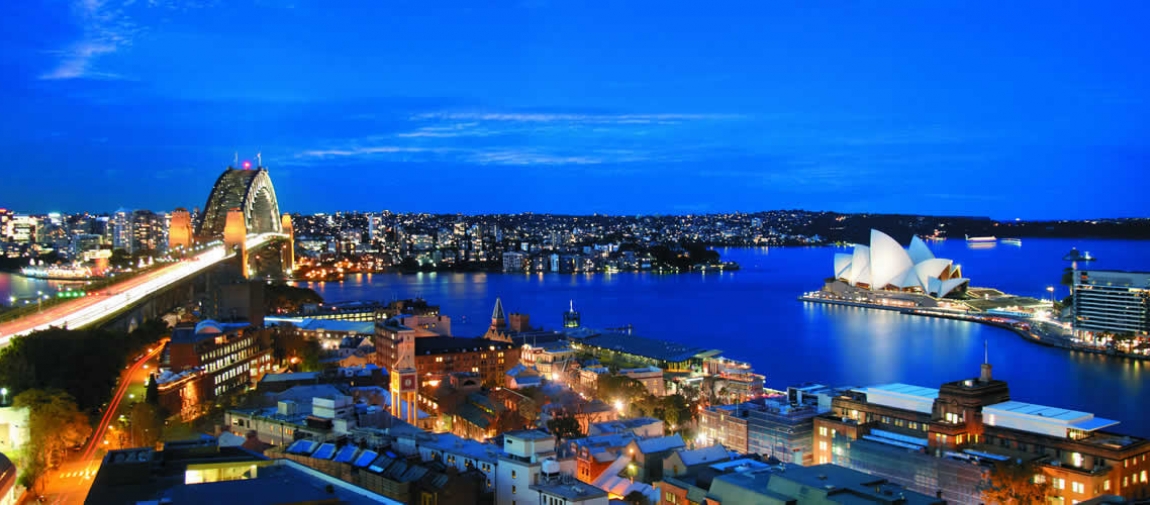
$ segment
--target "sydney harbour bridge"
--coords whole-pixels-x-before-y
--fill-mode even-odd
[[[289,215],[281,214],[272,182],[267,169],[263,167],[251,168],[246,162],[243,168],[228,167],[214,184],[198,224],[186,209],[177,209],[172,213],[169,234],[169,251],[178,261],[160,266],[88,295],[0,325],[0,346],[4,346],[13,337],[52,327],[80,328],[104,325],[113,320],[126,317],[153,317],[186,300],[191,283],[209,277],[218,282],[242,283],[254,278],[288,278],[294,266],[294,233]]]

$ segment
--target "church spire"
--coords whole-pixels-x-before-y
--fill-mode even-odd
[[[498,296],[493,310],[492,317],[492,327],[496,327],[501,328],[505,326],[505,315],[501,300]]]

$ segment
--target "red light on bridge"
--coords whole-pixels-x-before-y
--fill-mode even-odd
[[[248,170],[251,168],[251,162],[249,161],[244,161],[242,167],[243,165],[243,169]]]

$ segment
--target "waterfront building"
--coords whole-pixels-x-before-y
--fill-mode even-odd
[[[524,254],[520,252],[509,251],[502,254],[502,266],[503,272],[513,273],[524,272],[526,263],[528,257]]]
[[[707,467],[711,472],[696,479],[670,478],[656,484],[660,494],[659,505],[681,505],[685,503],[761,504],[782,505],[799,503],[842,504],[862,504],[943,505],[949,502],[924,494],[916,493],[888,480],[829,464],[807,467],[785,464],[764,468],[751,462],[731,462]]]
[[[854,389],[832,399],[832,411],[814,418],[815,459],[820,463],[834,463],[886,478],[922,493],[939,493],[951,503],[978,504],[981,497],[977,487],[993,465],[1032,461],[1039,465],[1054,494],[1066,502],[1085,500],[1105,493],[1138,499],[1150,493],[1150,484],[1145,477],[1150,468],[1150,441],[1110,431],[1119,422],[1098,417],[1089,413],[1012,401],[1007,383],[991,378],[991,366],[985,363],[979,377],[947,383],[937,389],[901,384],[891,384]]]
[[[160,374],[152,379],[158,381],[159,401],[168,411],[185,419],[197,418],[215,398],[244,389],[252,385],[273,367],[272,350],[265,344],[262,332],[267,331],[250,327],[248,323],[230,324],[207,320],[196,324],[180,324],[173,328],[171,338],[161,356]]]
[[[581,324],[581,320],[580,313],[574,309],[573,299],[570,303],[569,311],[565,312],[563,316],[563,328],[578,328]]]
[[[940,298],[962,291],[969,283],[969,279],[963,278],[961,267],[947,259],[935,258],[923,240],[916,236],[912,238],[909,249],[905,249],[894,239],[885,233],[871,229],[869,245],[856,244],[852,253],[837,253],[834,258],[834,279],[852,286],[873,291],[905,291],[921,293]]]
[[[1074,286],[1074,330],[1089,335],[1101,333],[1106,334],[1146,336],[1150,331],[1150,272],[1135,272],[1104,270],[1075,270],[1073,274]]]
[[[677,343],[646,338],[625,333],[613,332],[594,332],[589,336],[571,339],[571,344],[574,349],[589,352],[597,358],[604,361],[616,360],[629,363],[654,366],[667,371],[689,371],[693,369],[701,369],[703,361],[708,356],[708,351],[704,349]]]

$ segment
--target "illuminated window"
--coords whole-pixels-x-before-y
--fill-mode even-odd
[[[1053,486],[1055,489],[1064,490],[1065,488],[1065,480],[1062,478],[1054,478],[1052,482]]]
[[[1072,491],[1075,493],[1085,493],[1085,486],[1083,483],[1077,482],[1073,482],[1071,483]]]
[[[516,494],[517,490],[517,488],[514,484],[511,488],[511,490],[512,494]]]
[[[819,432],[820,436],[827,436],[828,432],[826,427],[825,426],[821,426],[819,429]]]
[[[1106,491],[1110,491],[1111,485],[1109,480],[1105,480],[1103,484],[1103,490]]]
[[[819,450],[822,451],[826,451],[827,449],[827,445],[826,441],[820,441],[819,444]]]

